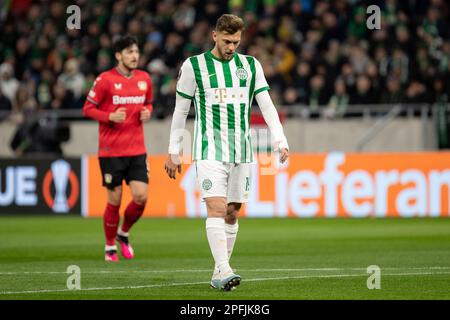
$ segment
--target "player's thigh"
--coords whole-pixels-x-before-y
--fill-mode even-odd
[[[251,184],[251,175],[252,163],[240,163],[242,164],[231,165],[230,174],[228,182],[227,197],[227,202],[230,203],[239,203],[239,204],[248,202]]]
[[[129,185],[131,192],[133,200],[137,203],[142,205],[143,204],[147,201],[148,195],[148,183],[142,182],[143,181],[130,180]]]
[[[228,173],[228,169],[227,165],[219,161],[209,160],[197,160],[195,163],[196,167],[197,177],[197,182],[200,190],[201,198],[204,199],[212,197],[227,197]]]
[[[223,218],[226,217],[227,209],[226,197],[208,197],[203,200],[205,200],[207,209],[208,217],[219,217]]]
[[[113,205],[118,206],[121,204],[122,192],[122,186],[117,186],[111,189],[109,188],[105,189],[107,190],[107,195],[108,203],[112,204]]]
[[[109,190],[114,191],[118,186],[122,186],[122,182],[124,178],[124,173],[127,166],[126,160],[121,157],[99,157],[99,163],[102,175],[102,184]]]

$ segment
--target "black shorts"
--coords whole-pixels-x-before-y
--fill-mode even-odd
[[[123,178],[128,185],[130,181],[134,180],[148,183],[148,167],[146,154],[128,157],[99,157],[99,161],[102,175],[103,185],[104,186],[111,190],[118,186],[122,185]]]

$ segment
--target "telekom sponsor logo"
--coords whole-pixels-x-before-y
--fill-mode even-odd
[[[114,105],[125,104],[143,104],[145,101],[145,95],[139,96],[126,96],[122,97],[122,96],[115,95],[111,98],[113,98],[113,103]]]

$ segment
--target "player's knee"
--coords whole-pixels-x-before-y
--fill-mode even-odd
[[[121,204],[122,192],[122,188],[120,187],[116,187],[116,188],[112,190],[108,190],[108,202],[112,204],[113,205],[117,206]]]
[[[233,225],[236,224],[237,220],[237,214],[233,213],[231,214],[227,214],[225,218],[225,223]]]
[[[241,208],[242,204],[241,203],[237,203],[231,202],[233,203],[229,203],[227,207],[227,213],[230,214],[238,214],[238,213]]]
[[[145,205],[147,201],[147,194],[145,193],[138,193],[134,195],[133,196],[133,201],[139,205]]]

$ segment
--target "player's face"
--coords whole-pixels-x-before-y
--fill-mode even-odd
[[[230,34],[226,32],[220,32],[213,31],[213,37],[219,58],[226,60],[230,60],[238,47],[240,43],[241,39],[241,30],[233,34]]]
[[[136,69],[138,67],[139,57],[139,50],[137,45],[133,44],[133,45],[127,48],[126,48],[119,53],[117,53],[116,57],[121,64],[125,67],[130,70]]]

